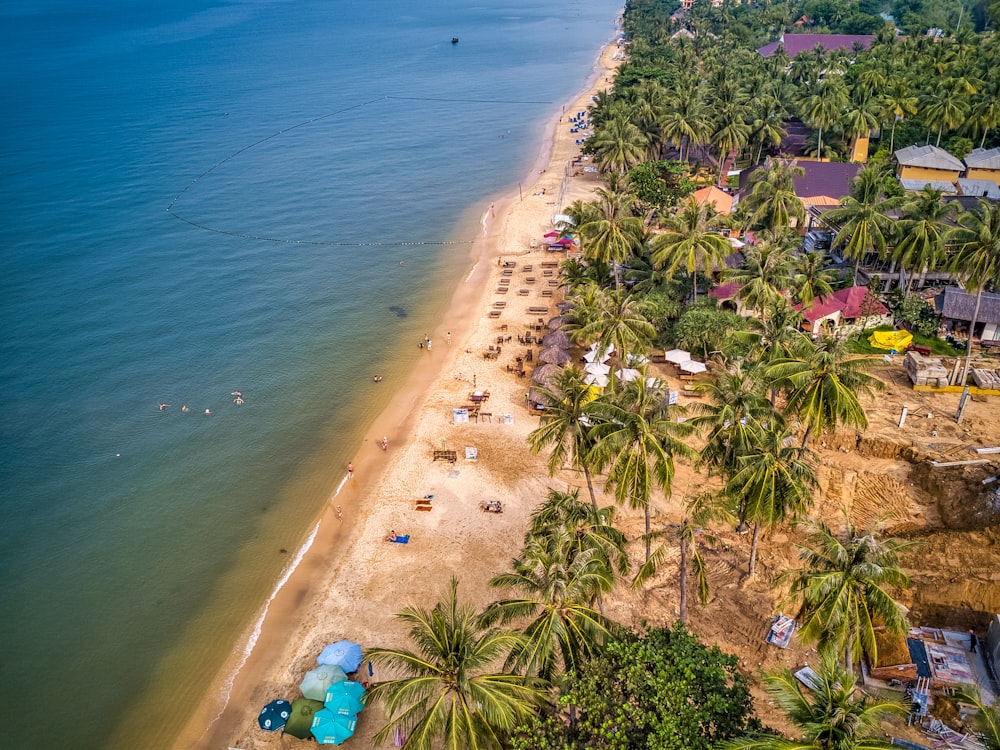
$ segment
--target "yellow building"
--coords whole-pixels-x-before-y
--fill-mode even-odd
[[[926,183],[936,187],[942,183],[954,185],[965,169],[965,164],[944,150],[932,145],[919,146],[915,145],[896,151],[894,155],[897,162],[897,176],[906,189],[920,190]]]
[[[965,178],[971,180],[988,180],[1000,187],[1000,147],[990,149],[976,149],[969,153],[964,160],[966,169]]]

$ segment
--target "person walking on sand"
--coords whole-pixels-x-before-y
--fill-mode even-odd
[[[353,479],[354,477],[354,466],[352,462],[347,463],[347,468],[348,478]]]
[[[343,518],[343,514],[342,509],[340,505],[336,505],[338,506],[335,506],[335,512],[338,519],[337,520],[342,522]]]

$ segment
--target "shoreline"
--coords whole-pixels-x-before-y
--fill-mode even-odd
[[[475,306],[485,311],[491,296],[490,283],[498,274],[493,259],[546,253],[530,247],[530,241],[550,229],[551,216],[572,200],[568,193],[590,194],[597,181],[586,174],[572,179],[566,167],[570,153],[580,151],[562,118],[565,112],[585,108],[594,94],[607,86],[602,79],[615,69],[620,13],[611,40],[602,47],[582,90],[545,125],[539,154],[517,193],[493,201],[480,218],[481,230],[473,244],[466,272],[459,278],[444,317],[430,336],[439,345],[428,355],[434,359],[417,367],[369,427],[355,455],[356,477],[339,483],[260,610],[236,644],[234,652],[214,679],[200,710],[193,715],[172,746],[206,748],[227,743],[244,748],[273,746],[281,740],[259,731],[253,722],[260,705],[274,697],[295,698],[298,682],[317,651],[311,645],[343,637],[360,641],[364,647],[393,641],[397,633],[387,620],[419,592],[418,604],[428,605],[438,596],[450,574],[468,574],[468,551],[461,543],[455,570],[429,570],[424,567],[442,561],[437,545],[426,548],[430,555],[413,558],[419,571],[406,574],[408,565],[382,565],[388,553],[417,551],[421,540],[396,551],[378,543],[387,530],[380,525],[395,523],[404,534],[421,525],[402,505],[433,490],[442,505],[468,493],[441,488],[455,471],[440,477],[443,464],[431,464],[429,432],[505,430],[502,450],[494,457],[482,445],[476,468],[520,446],[516,453],[502,458],[520,460],[518,497],[534,497],[549,478],[540,459],[530,456],[523,436],[534,426],[517,397],[528,386],[510,374],[498,372],[499,362],[483,362],[478,352],[493,335],[493,320],[484,312],[476,315]],[[451,411],[439,402],[457,403],[450,392],[469,390],[466,375],[471,375],[496,396],[502,389],[508,400],[503,408],[514,413],[518,428],[511,431],[494,423],[448,427]],[[370,575],[406,583],[390,592],[399,604],[373,617],[351,607],[346,619],[312,614],[329,607],[329,599],[355,595]],[[477,507],[420,515],[423,526],[440,527],[439,519],[465,522],[479,532],[498,531]],[[516,544],[532,504],[525,502],[494,520],[504,522],[504,541]],[[485,565],[489,576],[501,569],[512,548],[502,544],[495,555],[476,554],[475,568]],[[377,725],[363,713],[354,745],[365,748]],[[386,595],[379,597],[359,596],[350,600],[369,607]],[[374,445],[383,434],[390,438],[387,455]],[[378,635],[367,639],[358,631],[362,623]],[[454,464],[459,474],[475,473],[461,462]],[[453,532],[432,527],[418,536]],[[343,507],[342,521],[333,510],[336,505]],[[484,579],[474,584],[486,592]],[[392,506],[386,497],[403,501]],[[512,308],[520,302],[515,298],[508,301]]]

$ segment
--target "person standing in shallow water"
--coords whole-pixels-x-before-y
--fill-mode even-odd
[[[352,462],[347,463],[347,468],[348,478],[353,479],[354,477],[354,466]]]

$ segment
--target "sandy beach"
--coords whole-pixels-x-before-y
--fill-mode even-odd
[[[620,58],[613,42],[601,52],[585,91],[552,115],[537,162],[516,193],[492,202],[482,218],[482,231],[444,319],[429,335],[433,344],[424,361],[372,425],[353,461],[355,472],[334,491],[316,527],[313,542],[290,577],[270,601],[258,634],[248,630],[196,714],[174,744],[178,748],[268,748],[296,744],[295,738],[261,732],[255,721],[259,707],[274,698],[297,698],[299,682],[325,644],[347,637],[367,647],[403,645],[405,635],[393,615],[408,604],[432,607],[453,575],[459,578],[461,596],[484,605],[493,599],[487,580],[502,570],[519,549],[527,517],[550,485],[564,489],[571,476],[549,479],[543,456],[531,456],[525,437],[539,422],[525,401],[529,380],[507,370],[533,346],[518,343],[518,336],[553,317],[562,292],[555,284],[556,266],[566,255],[546,251],[538,242],[552,227],[552,216],[575,199],[587,199],[598,184],[596,174],[570,167],[580,148],[568,122],[568,114],[586,109],[595,93],[607,89]],[[362,713],[352,748],[376,747],[370,738],[383,724],[379,710],[369,709]],[[473,390],[490,393],[478,416],[466,424],[453,424],[453,409],[468,405]],[[502,263],[515,261],[508,292],[499,294]],[[504,513],[483,513],[480,503],[500,499]],[[389,531],[411,535],[407,545],[387,543]],[[458,461],[433,460],[437,450],[457,451]],[[429,511],[417,511],[417,500],[433,495]],[[496,359],[483,357],[491,345],[502,349]],[[476,448],[476,460],[466,460],[466,448]],[[382,436],[389,438],[387,452],[377,446]],[[248,656],[244,646],[257,638]]]

